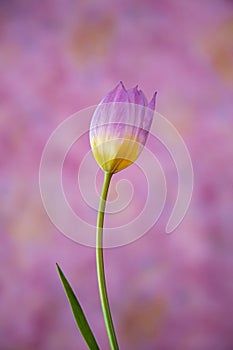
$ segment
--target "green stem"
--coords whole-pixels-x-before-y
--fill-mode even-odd
[[[106,328],[110,345],[111,350],[119,350],[116,337],[109,304],[108,299],[106,285],[104,266],[103,253],[103,232],[104,216],[106,201],[107,196],[112,174],[106,172],[105,174],[99,206],[97,221],[96,238],[96,257],[97,271],[99,290],[102,309],[103,314]]]

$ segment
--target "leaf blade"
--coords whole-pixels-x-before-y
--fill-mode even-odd
[[[64,274],[58,264],[56,262],[56,266],[61,280],[66,294],[70,304],[72,311],[74,317],[79,329],[89,348],[89,349],[94,350],[100,350],[100,349],[97,343],[90,327],[86,318],[79,302],[74,292]]]

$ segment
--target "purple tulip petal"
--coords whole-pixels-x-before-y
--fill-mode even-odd
[[[135,87],[128,90],[127,92],[129,100],[131,103],[140,104],[138,92],[137,87],[136,85]]]
[[[155,92],[149,104],[148,105],[149,108],[153,110],[155,110],[155,105],[157,92]]]
[[[102,103],[120,102],[129,102],[128,95],[126,90],[122,82],[118,82],[120,83],[111,91],[105,96],[101,102]]]
[[[147,106],[148,104],[148,103],[147,99],[142,90],[140,90],[139,93],[141,101],[143,101],[143,103],[141,103],[142,105]]]

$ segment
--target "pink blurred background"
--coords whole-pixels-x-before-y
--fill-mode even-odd
[[[177,128],[187,144],[193,161],[195,180],[193,198],[187,215],[176,231],[170,236],[164,234],[165,225],[174,200],[172,184],[176,175],[174,166],[164,150],[154,147],[166,171],[168,186],[167,209],[161,219],[144,237],[130,245],[106,251],[106,271],[111,307],[121,349],[196,350],[233,350],[233,137],[233,2],[225,0],[187,1],[183,0],[109,1],[72,1],[58,0],[26,1],[1,0],[0,5],[0,163],[1,169],[0,192],[1,197],[0,292],[0,350],[64,350],[85,349],[86,346],[77,330],[55,268],[55,262],[59,262],[74,288],[87,314],[101,349],[109,349],[99,303],[95,265],[95,250],[76,244],[65,237],[52,225],[43,207],[39,193],[38,174],[40,160],[43,148],[49,136],[59,123],[78,110],[95,104],[122,79],[128,88],[138,84],[149,98],[157,90],[157,111],[168,118]],[[70,169],[70,191],[73,191],[74,180],[80,159],[73,154]],[[140,193],[134,205],[140,205]]]

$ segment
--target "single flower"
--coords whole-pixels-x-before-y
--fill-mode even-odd
[[[97,162],[104,171],[113,174],[124,169],[137,160],[146,142],[154,114],[156,93],[155,92],[149,104],[142,90],[138,90],[138,86],[128,90],[124,86],[121,81],[114,89],[105,96],[96,109],[92,118],[90,129],[90,142],[93,154]]]
[[[137,159],[141,152],[146,142],[151,125],[154,113],[156,93],[153,96],[149,104],[146,98],[142,91],[137,87],[127,90],[121,81],[101,102],[96,109],[91,122],[90,133],[90,141],[94,157],[105,172],[98,212],[96,230],[96,260],[97,276],[101,306],[107,334],[111,350],[119,350],[119,347],[111,313],[106,284],[104,264],[104,237],[103,233],[105,209],[109,187],[113,174],[127,167]],[[80,304],[68,281],[59,266],[57,265],[58,272],[62,282],[74,316],[81,333],[87,344],[90,350],[100,350]]]

